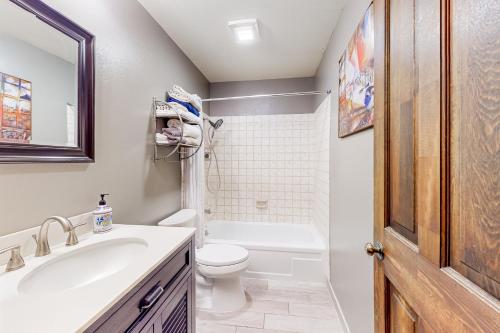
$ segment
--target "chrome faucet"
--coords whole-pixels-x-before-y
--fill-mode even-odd
[[[52,216],[45,220],[41,225],[39,231],[38,236],[33,235],[37,245],[35,255],[37,257],[45,256],[51,253],[50,248],[48,241],[48,233],[49,227],[52,221],[58,222],[62,227],[64,231],[68,233],[68,236],[66,242],[66,246],[72,246],[78,244],[78,239],[75,232],[75,228],[72,224],[70,220],[66,218],[58,216]]]

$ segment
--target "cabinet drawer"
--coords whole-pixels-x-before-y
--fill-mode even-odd
[[[192,272],[192,243],[189,243],[176,252],[173,256],[142,281],[130,292],[104,315],[95,322],[86,332],[97,332],[101,333],[118,332],[126,332],[133,331],[138,324],[147,322],[158,309],[160,305],[169,296],[184,277]]]
[[[167,299],[162,303],[149,322],[141,329],[134,330],[132,333],[194,333],[194,314],[193,310],[194,306],[193,281],[193,277],[189,275],[184,278],[181,284],[180,283]]]

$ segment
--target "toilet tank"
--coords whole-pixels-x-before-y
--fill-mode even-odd
[[[163,220],[158,223],[159,226],[174,227],[195,227],[195,220],[197,215],[195,209],[183,209]]]

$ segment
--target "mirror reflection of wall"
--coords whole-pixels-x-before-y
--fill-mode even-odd
[[[76,107],[78,99],[77,91],[78,63],[78,43],[8,0],[0,0],[0,142],[61,146],[77,146],[77,112]]]

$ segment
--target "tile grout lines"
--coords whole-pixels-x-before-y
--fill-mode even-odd
[[[326,327],[317,328],[319,331],[324,332],[328,331],[339,323],[338,314],[333,306],[333,302],[330,298],[328,302],[321,302],[314,304],[301,299],[291,300],[293,299],[285,300],[287,293],[293,298],[297,295],[320,295],[325,288],[318,287],[318,284],[297,283],[292,282],[283,287],[281,282],[280,287],[276,288],[271,287],[277,283],[271,280],[249,279],[243,279],[250,302],[252,302],[252,291],[258,293],[274,292],[281,295],[280,301],[273,300],[272,295],[267,299],[254,299],[253,308],[251,303],[245,310],[241,311],[238,315],[253,313],[248,317],[253,318],[254,322],[245,322],[246,318],[227,323],[219,322],[215,318],[212,323],[228,328],[228,333],[241,333],[245,332],[262,333],[266,332],[295,333],[303,333],[310,332],[308,327],[312,323],[321,321]],[[291,332],[295,328],[289,326],[280,332],[280,326],[275,324],[281,320],[287,321],[287,319],[303,324],[301,330]],[[324,310],[329,308],[333,309],[333,311],[327,311],[326,315],[317,316],[314,311]],[[204,331],[200,329],[200,333],[220,333],[208,327],[208,331]],[[275,308],[281,304],[282,310]],[[206,322],[210,322],[209,317]],[[262,322],[258,323],[260,319]]]

